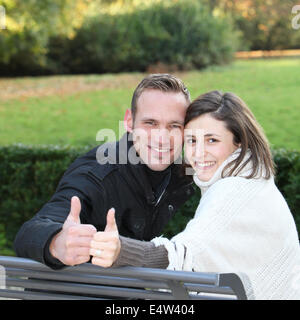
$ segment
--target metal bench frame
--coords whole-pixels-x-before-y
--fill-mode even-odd
[[[2,288],[0,278],[0,297],[19,299],[57,300],[106,299],[122,299],[179,300],[204,300],[219,299],[226,300],[247,299],[243,285],[239,277],[233,273],[212,273],[177,271],[158,269],[134,267],[108,268],[103,268],[87,263],[71,267],[66,267],[60,270],[54,270],[41,263],[28,259],[4,256],[0,256],[0,262],[2,277]]]

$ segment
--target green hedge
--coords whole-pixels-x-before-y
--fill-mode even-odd
[[[12,254],[12,245],[15,235],[22,224],[33,216],[51,196],[54,192],[59,181],[63,173],[72,161],[80,155],[88,151],[88,148],[59,147],[55,146],[47,146],[35,147],[18,144],[5,147],[0,147],[0,192],[1,196],[0,201],[0,254]]]
[[[0,201],[0,255],[13,255],[12,246],[15,235],[22,224],[33,216],[50,198],[54,192],[59,181],[62,175],[73,160],[79,156],[87,152],[92,147],[88,146],[83,148],[48,146],[35,147],[22,145],[13,145],[5,147],[0,147],[0,192],[1,196]],[[299,232],[300,229],[300,153],[295,151],[277,150],[273,152],[278,173],[276,181],[279,188],[285,197],[293,213]],[[164,234],[169,237],[181,231],[194,213],[199,201],[200,193],[199,188],[195,195],[186,203],[175,217],[166,228]]]

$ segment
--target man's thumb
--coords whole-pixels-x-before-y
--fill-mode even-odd
[[[67,219],[72,222],[80,224],[80,217],[81,205],[80,200],[77,196],[73,196],[71,199],[71,207],[69,215]]]
[[[108,211],[107,216],[107,223],[104,231],[107,232],[112,232],[117,231],[118,233],[118,228],[115,219],[115,210],[116,209],[112,208]]]

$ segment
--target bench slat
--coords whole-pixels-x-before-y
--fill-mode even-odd
[[[71,267],[66,267],[61,270],[54,270],[57,272],[79,272],[89,274],[128,277],[133,275],[137,278],[140,278],[150,280],[156,279],[157,280],[174,280],[181,281],[183,280],[195,283],[218,285],[219,281],[219,274],[213,273],[190,272],[165,270],[152,268],[127,267],[115,268],[103,268],[87,263],[83,264]],[[14,267],[40,271],[48,271],[52,269],[38,262],[24,258],[20,258],[0,256],[0,265],[3,265],[7,267]]]
[[[0,289],[0,297],[8,298],[12,299],[31,300],[105,300],[102,298],[86,297],[82,296],[78,296],[63,294],[62,295],[58,294],[53,294],[37,292],[31,292],[22,290]]]
[[[151,299],[172,299],[172,296],[171,296],[165,292],[156,292],[152,290],[143,290],[132,288],[128,288],[105,286],[85,284],[62,282],[42,280],[32,279],[21,279],[7,278],[6,282],[8,286],[18,287],[22,287],[28,289],[34,289],[44,291],[66,292],[69,293],[77,293],[81,295],[101,296],[109,296],[119,298]]]
[[[166,300],[181,299],[204,300],[219,299],[226,300],[247,299],[243,285],[239,277],[233,273],[213,273],[178,271],[159,269],[132,267],[110,268],[103,268],[87,263],[71,267],[66,267],[59,270],[53,270],[45,265],[29,259],[21,258],[0,256],[0,263],[4,268],[6,289],[0,290],[0,296],[23,299],[51,299],[57,296],[60,299],[99,299],[147,299]],[[13,287],[24,288],[26,289],[17,290]]]
[[[74,282],[95,284],[112,285],[122,286],[126,287],[134,285],[136,287],[144,288],[150,287],[156,289],[168,289],[169,287],[166,283],[162,282],[154,281],[149,281],[133,278],[113,277],[109,276],[89,275],[82,275],[78,273],[64,273],[60,272],[58,273],[41,271],[37,275],[37,271],[22,269],[8,268],[5,273],[10,276],[23,276],[31,278],[35,278],[53,280]]]

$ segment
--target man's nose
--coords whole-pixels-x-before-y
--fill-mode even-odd
[[[170,135],[169,130],[165,129],[155,129],[156,132],[154,132],[154,143],[158,146],[169,146],[170,144]]]

